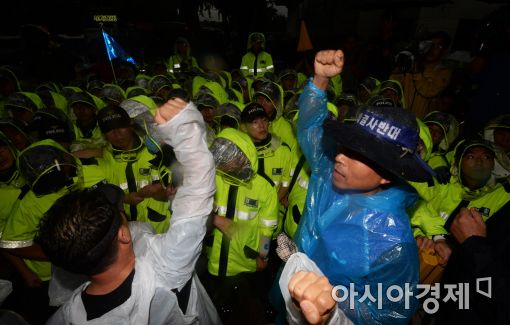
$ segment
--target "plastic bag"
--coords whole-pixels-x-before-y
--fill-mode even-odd
[[[294,302],[293,302],[288,289],[288,285],[292,277],[296,272],[303,271],[313,272],[319,275],[323,275],[321,271],[313,261],[308,258],[304,253],[294,253],[289,259],[285,265],[280,278],[279,283],[282,294],[285,301],[287,312],[287,319],[290,324],[305,324],[306,322],[299,309]],[[342,311],[337,308],[333,312],[327,324],[353,324],[345,315]]]

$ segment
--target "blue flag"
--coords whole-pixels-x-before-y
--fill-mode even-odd
[[[136,61],[113,39],[113,37],[104,31],[102,31],[105,44],[107,53],[110,61],[116,58],[119,58],[125,61],[132,63],[132,64],[137,65]]]

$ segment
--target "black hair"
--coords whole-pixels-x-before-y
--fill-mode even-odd
[[[188,102],[190,101],[190,97],[188,92],[185,89],[181,88],[174,88],[169,92],[167,97],[170,99],[177,98],[183,99],[184,101]]]
[[[230,116],[226,115],[223,115],[220,120],[220,125],[224,127],[231,127],[236,129],[240,128],[238,126],[238,121],[234,118]]]
[[[41,221],[35,241],[41,245],[43,251],[53,264],[71,272],[88,275],[98,274],[106,270],[113,262],[117,256],[118,247],[115,243],[122,220],[120,209],[109,201],[101,191],[85,190],[71,192],[57,200],[50,209],[46,212]]]

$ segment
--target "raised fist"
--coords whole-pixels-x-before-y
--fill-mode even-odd
[[[329,78],[331,78],[341,73],[343,68],[344,62],[344,55],[342,50],[325,50],[319,52],[316,54],[314,62],[315,76]]]

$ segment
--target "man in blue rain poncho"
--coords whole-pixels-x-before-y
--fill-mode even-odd
[[[312,170],[304,216],[297,231],[295,239],[300,253],[293,254],[287,262],[280,281],[290,323],[300,323],[306,321],[313,324],[407,324],[416,309],[418,301],[413,297],[406,296],[406,291],[415,293],[419,275],[417,248],[411,230],[406,210],[415,201],[415,197],[400,180],[426,181],[432,172],[415,152],[418,141],[418,128],[414,115],[399,108],[389,107],[362,107],[357,116],[357,121],[351,125],[328,119],[326,90],[329,79],[341,72],[344,59],[342,51],[320,51],[315,57],[315,75],[305,88],[300,98],[298,128],[298,140]],[[388,293],[393,297],[398,296],[398,291],[388,292],[388,287],[397,285],[404,294],[401,298],[388,299]],[[337,291],[337,304],[332,296],[333,286],[340,286],[346,289]]]

